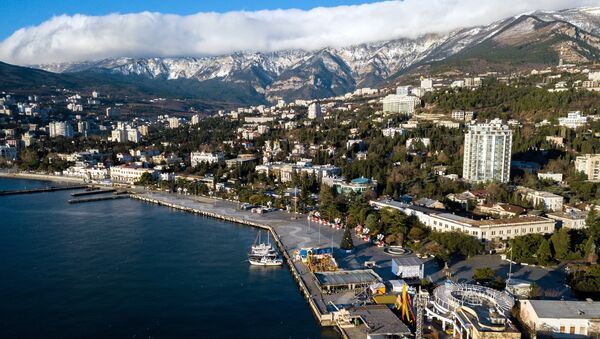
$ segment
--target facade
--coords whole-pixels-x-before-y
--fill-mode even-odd
[[[321,106],[319,102],[313,102],[315,103],[311,103],[308,107],[308,118],[311,119],[316,119],[322,116]]]
[[[563,207],[563,203],[564,199],[562,196],[551,193],[550,192],[533,190],[525,187],[518,187],[517,190],[524,198],[526,200],[531,203],[534,207],[538,206],[542,206],[544,211],[561,211]]]
[[[357,178],[347,182],[342,178],[333,177],[323,178],[323,183],[324,183],[334,188],[338,194],[350,194],[354,193],[358,194],[363,193],[369,191],[375,190],[377,186],[377,182],[373,180],[366,178]]]
[[[132,184],[140,180],[141,176],[145,173],[150,173],[154,178],[158,178],[159,172],[153,169],[137,167],[128,165],[124,165],[120,166],[110,167],[110,178],[113,183]]]
[[[212,164],[217,163],[224,160],[224,153],[222,152],[216,153],[196,152],[192,152],[190,156],[190,160],[192,168],[193,167],[197,166],[201,163],[205,163]]]
[[[548,334],[553,337],[560,338],[569,338],[596,337],[600,335],[600,302],[596,301],[577,301],[555,300],[522,300],[520,303],[520,317],[523,324],[536,334]]]
[[[382,129],[383,136],[386,137],[393,138],[397,135],[403,135],[407,132],[402,128],[395,128],[392,127],[388,128]]]
[[[392,259],[392,266],[391,271],[397,276],[404,279],[424,279],[424,263],[420,259],[416,257],[409,256],[407,257],[397,257]]]
[[[575,161],[575,167],[576,171],[581,172],[587,175],[589,181],[596,182],[600,182],[600,154],[587,154],[582,156],[578,156]]]
[[[420,101],[420,99],[416,97],[412,96],[403,96],[395,94],[386,96],[382,101],[384,113],[399,113],[403,114],[412,115],[415,113],[415,108]]]
[[[420,83],[420,87],[425,90],[429,91],[433,89],[433,83],[432,79],[428,78],[424,78],[426,79],[422,79]]]
[[[294,164],[277,162],[267,163],[256,166],[255,171],[260,174],[261,173],[278,177],[281,182],[289,182],[293,180],[294,174],[302,175],[304,172],[309,176],[314,176],[319,182],[325,177],[334,177],[341,174],[341,168],[331,165],[324,165],[314,166],[309,162],[300,161]]]
[[[546,173],[538,173],[537,175],[540,180],[548,180],[560,183],[561,182],[563,181],[563,174],[561,173],[552,173],[548,172]]]
[[[560,212],[547,213],[547,217],[556,220],[558,226],[567,228],[572,229],[582,229],[586,227],[586,221],[588,213],[583,211],[570,210],[570,211],[563,212],[559,211]]]
[[[582,116],[580,111],[575,111],[573,112],[568,112],[567,117],[564,117],[558,118],[559,126],[562,126],[573,129],[584,127],[587,123],[588,116]]]
[[[501,120],[495,119],[488,123],[470,125],[468,131],[465,135],[463,172],[463,179],[472,182],[482,182],[491,181],[508,182],[510,174],[510,165],[512,141],[512,132],[507,125],[503,125]]]
[[[180,124],[179,118],[175,117],[171,117],[167,120],[169,125],[169,129],[170,127],[172,129],[177,128],[181,125]]]
[[[0,145],[0,158],[1,158],[8,161],[13,161],[17,159],[17,151],[16,147],[8,145]]]
[[[396,209],[407,215],[416,217],[422,223],[435,231],[442,232],[463,232],[484,241],[505,240],[518,236],[529,234],[551,234],[555,229],[555,221],[547,218],[535,216],[527,216],[499,219],[495,219],[475,220],[443,211],[398,202],[389,200],[385,201],[371,201],[370,205],[380,208],[391,208]]]
[[[67,122],[51,122],[48,126],[49,135],[51,138],[61,136],[63,136],[67,138],[72,138],[74,134],[74,132],[72,126]]]
[[[198,114],[194,114],[196,115],[193,115],[191,119],[191,123],[192,125],[196,125],[199,124],[200,120],[200,116]]]

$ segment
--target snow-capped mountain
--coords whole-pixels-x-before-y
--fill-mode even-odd
[[[228,83],[250,85],[259,93],[269,100],[308,97],[315,98],[343,94],[356,88],[376,86],[406,70],[426,63],[443,60],[453,56],[470,55],[479,47],[500,48],[534,44],[542,40],[547,42],[543,49],[536,47],[535,52],[557,54],[541,61],[557,59],[558,51],[570,50],[563,55],[575,56],[574,61],[581,62],[595,57],[600,49],[597,36],[600,32],[600,8],[581,8],[550,12],[538,12],[506,19],[485,26],[467,27],[444,35],[430,34],[414,39],[401,39],[361,44],[342,48],[328,48],[316,51],[293,50],[270,53],[242,52],[216,57],[142,58],[119,58],[79,63],[40,65],[35,67],[52,72],[67,73],[92,70],[116,74],[141,76],[153,79],[192,79],[202,82],[210,80]]]

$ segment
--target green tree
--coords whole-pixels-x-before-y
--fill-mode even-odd
[[[494,278],[495,274],[495,272],[490,268],[487,267],[483,268],[478,268],[474,269],[473,278],[476,281],[480,283],[485,283],[489,282]]]
[[[551,240],[552,246],[554,250],[554,255],[555,259],[559,260],[563,260],[568,258],[570,253],[570,236],[567,228],[562,228],[557,232],[556,232],[551,236]]]
[[[350,229],[349,227],[345,227],[343,236],[340,244],[340,248],[344,250],[352,250],[354,247],[353,241]]]
[[[538,260],[538,262],[542,265],[546,265],[552,261],[552,253],[550,244],[547,239],[543,239],[540,244],[536,252],[536,256]]]

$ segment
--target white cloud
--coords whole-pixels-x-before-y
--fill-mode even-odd
[[[66,15],[54,17],[37,26],[22,28],[0,43],[0,60],[20,65],[91,60],[113,57],[194,56],[218,55],[239,51],[274,51],[288,49],[301,49],[312,50],[330,46],[337,47],[360,43],[404,37],[416,37],[426,33],[443,33],[461,27],[485,24],[514,15],[535,10],[549,10],[598,4],[599,0],[404,0],[351,6],[321,7],[308,10],[267,10],[250,12],[242,11],[222,13],[201,13],[185,16],[147,12],[132,14],[112,14],[104,16]]]

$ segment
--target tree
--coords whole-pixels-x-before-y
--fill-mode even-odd
[[[551,241],[554,251],[554,257],[559,260],[563,260],[568,258],[570,253],[570,236],[567,228],[561,228],[559,231],[554,233],[551,237]]]
[[[343,236],[340,244],[340,248],[344,250],[352,250],[354,247],[353,241],[350,229],[349,227],[345,227]]]
[[[135,183],[136,185],[145,186],[151,185],[156,183],[151,173],[147,172],[146,172],[141,175],[139,180]]]
[[[490,285],[493,288],[497,290],[504,290],[506,286],[506,282],[502,277],[498,276],[496,276],[492,281]]]
[[[426,237],[426,233],[422,228],[418,227],[414,227],[409,231],[408,236],[409,239],[414,241],[418,241],[422,240]]]
[[[483,268],[478,268],[474,269],[473,278],[476,281],[480,283],[485,283],[489,282],[494,278],[495,274],[495,272],[490,268],[487,267]]]
[[[546,265],[552,261],[552,253],[550,244],[547,239],[543,239],[538,248],[536,254],[538,261],[541,265]]]

